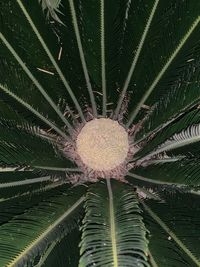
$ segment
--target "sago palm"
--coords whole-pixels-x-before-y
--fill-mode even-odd
[[[169,267],[200,266],[200,78],[200,1],[193,0],[19,0],[0,0],[0,226],[0,266],[89,267],[123,267],[136,266]]]

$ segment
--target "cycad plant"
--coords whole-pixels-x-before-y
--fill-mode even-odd
[[[132,266],[157,267],[169,267],[200,266],[200,130],[200,1],[193,0],[10,0],[0,0],[0,226],[0,266],[89,267],[128,267]]]

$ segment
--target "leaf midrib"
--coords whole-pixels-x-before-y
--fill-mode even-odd
[[[111,237],[112,249],[113,257],[113,261],[114,267],[118,267],[119,266],[118,263],[117,246],[116,235],[115,218],[115,214],[113,200],[113,196],[112,189],[110,181],[110,179],[107,179],[107,185],[109,196],[109,209],[110,219]]]

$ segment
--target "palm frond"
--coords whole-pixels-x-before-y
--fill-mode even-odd
[[[151,242],[149,246],[150,252],[150,262],[152,267],[160,267],[158,266],[166,267],[168,266],[177,267],[177,266],[181,267],[198,266],[192,262],[187,256],[183,254],[182,249],[178,248],[174,240],[170,238],[172,237],[167,233],[160,227],[158,225],[151,217],[146,214],[144,216],[146,225],[149,231],[151,232],[150,237]]]
[[[187,67],[178,69],[180,73],[176,78],[173,84],[169,86],[170,90],[163,95],[160,99],[155,105],[152,110],[146,118],[143,124],[142,129],[137,133],[136,138],[137,143],[148,138],[150,136],[164,129],[169,125],[171,125],[183,116],[191,112],[191,110],[198,109],[199,97],[199,63],[199,57],[195,55],[195,49],[198,55],[199,48],[194,47],[189,54],[187,61]],[[178,101],[181,97],[182,101]],[[190,58],[195,59],[190,61]],[[183,66],[185,63],[183,61]]]
[[[103,111],[102,115],[105,116],[106,116],[107,110],[107,96],[106,79],[106,74],[105,57],[105,2],[106,1],[102,0],[100,2],[101,9],[100,16],[100,20],[101,38],[101,72],[102,86],[103,102],[102,100]]]
[[[104,1],[104,13],[102,14],[104,18],[104,35],[101,28],[101,39],[103,43],[102,37],[104,36],[104,47],[100,47],[106,50],[100,54],[105,54],[105,66],[102,66],[103,60],[101,64],[102,68],[105,68],[106,84],[106,89],[107,103],[108,107],[114,109],[117,103],[121,89],[121,74],[122,70],[120,64],[123,65],[123,63],[120,58],[121,52],[123,46],[122,42],[124,33],[124,26],[127,19],[127,9],[129,5],[129,0],[123,1],[117,0]]]
[[[86,63],[84,54],[83,49],[80,33],[78,23],[76,11],[74,3],[74,0],[69,0],[70,10],[71,12],[74,29],[77,43],[80,56],[80,58],[83,69],[84,74],[87,86],[90,97],[93,113],[95,117],[97,116],[97,112],[96,103],[94,97],[93,90],[91,84],[89,75]]]
[[[77,4],[77,9],[79,9],[81,19],[79,22],[81,33],[83,46],[88,69],[91,76],[91,81],[93,85],[96,101],[101,109],[101,113],[105,114],[107,110],[110,114],[111,112],[110,108],[116,103],[119,93],[119,74],[120,72],[118,64],[120,63],[120,53],[124,22],[126,15],[127,1],[122,2],[118,0],[116,1],[80,1],[80,8]]]
[[[183,151],[183,148],[188,149],[188,146],[196,145],[198,145],[193,143],[198,143],[200,140],[200,126],[199,124],[197,125],[193,125],[191,126],[179,133],[174,134],[171,138],[167,140],[162,144],[155,149],[155,150],[151,152],[141,159],[142,160],[148,159],[160,154],[164,152],[167,152],[173,150],[177,150],[179,151],[180,147]],[[181,152],[177,152],[176,153],[183,155]],[[190,147],[190,152],[192,155],[192,150]]]
[[[3,18],[1,22],[2,34],[12,48],[14,43],[15,45],[14,49],[16,53],[29,68],[28,69],[38,82],[45,90],[48,95],[56,105],[59,103],[60,99],[67,98],[69,94],[72,98],[72,102],[69,98],[69,104],[74,103],[80,114],[80,116],[83,116],[80,106],[67,81],[66,72],[63,75],[63,65],[60,59],[58,65],[58,56],[61,45],[57,37],[52,30],[46,27],[45,19],[38,1],[34,1],[31,6],[20,0],[15,2],[11,1],[5,3],[1,2],[1,11],[3,15]],[[10,57],[4,48],[4,53],[3,58]],[[9,10],[12,11],[13,17],[9,16]],[[15,29],[16,34],[12,34],[12,29]],[[59,107],[54,106],[58,112]],[[66,71],[71,67],[67,66]],[[31,93],[36,95],[36,91]],[[35,16],[37,13],[37,20]],[[36,34],[32,34],[33,31]]]
[[[27,210],[33,207],[38,205],[40,202],[45,201],[50,197],[61,194],[65,191],[68,191],[69,187],[70,187],[69,184],[64,183],[66,185],[55,183],[54,182],[55,186],[48,186],[34,190],[25,192],[21,194],[13,195],[9,197],[2,199],[0,203],[1,211],[0,225],[6,223],[11,220],[16,216],[22,214]]]
[[[101,24],[100,19],[100,1],[90,0],[80,0],[80,4],[77,8],[78,16],[82,19],[78,20],[83,48],[88,70],[90,74],[91,82],[94,89],[95,99],[99,105],[102,101],[102,98],[99,100],[96,94],[96,89],[100,90],[98,93],[102,93],[101,91],[101,66],[100,68],[101,62],[101,41],[100,28]]]
[[[44,199],[47,199],[47,197],[52,196],[61,192],[63,192],[69,189],[70,185],[68,181],[63,179],[59,177],[54,176],[51,183],[46,183],[46,186],[43,182],[42,186],[34,185],[33,187],[29,188],[22,187],[21,191],[18,187],[13,188],[12,196],[11,194],[9,197],[9,193],[10,193],[12,188],[9,190],[5,189],[8,191],[8,194],[3,195],[5,193],[3,190],[2,195],[2,199],[1,197],[0,202],[3,208],[7,208],[8,212],[10,205],[11,209],[17,202],[20,210],[24,211],[23,204],[21,208],[22,201],[26,201],[30,202],[27,207],[32,207],[36,204],[37,204]],[[13,218],[15,215],[15,211],[12,215],[12,213],[7,213],[9,214],[9,218]],[[3,219],[6,213],[5,211],[3,214],[4,209],[2,211]],[[7,217],[6,220],[4,218],[3,221],[8,221]],[[36,199],[36,202],[33,202],[33,199]],[[17,211],[17,214],[21,214],[22,212],[18,213]],[[15,208],[17,210],[16,205]]]
[[[79,37],[79,55],[84,53],[84,57],[82,59],[82,66],[86,69],[85,73],[85,77],[89,76],[90,79],[88,81],[89,83],[87,87],[93,91],[93,95],[90,96],[91,102],[95,102],[93,105],[93,109],[94,111],[97,107],[98,113],[101,113],[102,105],[102,96],[104,97],[102,93],[101,78],[101,36],[100,31],[101,27],[100,14],[100,5],[101,7],[100,1],[81,0],[78,4],[75,0],[74,3],[74,8],[76,12],[77,22],[77,34],[76,41]]]
[[[121,267],[137,266],[150,267],[187,267],[200,266],[199,232],[200,156],[200,71],[200,3],[187,0],[133,0],[8,0],[0,2],[0,262],[0,266],[53,266],[88,267],[92,266]],[[88,121],[104,117],[122,126],[127,131],[129,148],[127,156],[121,164],[109,171],[91,169],[81,155],[77,139],[82,128]],[[102,136],[100,141],[108,139]]]
[[[136,52],[132,52],[133,55],[134,53],[134,57],[132,62],[122,89],[121,95],[117,105],[117,107],[115,111],[115,116],[118,116],[121,106],[128,88],[134,71],[138,60],[142,49],[151,24],[153,18],[156,11],[157,6],[159,2],[159,0],[155,0],[151,9],[148,5],[145,5],[145,9],[147,9],[149,13],[148,12],[147,21],[144,30],[137,46]],[[130,12],[135,4],[136,3],[130,2],[128,6],[127,17],[129,13],[129,19],[131,24],[131,27],[134,22],[135,18],[130,18],[130,16],[133,16],[133,14],[134,13]],[[125,32],[125,33],[130,30],[128,29],[130,26],[130,25],[126,25]],[[139,7],[139,9],[143,9],[143,7]],[[141,21],[142,22],[140,18],[140,25],[142,24]]]
[[[37,183],[46,182],[50,180],[51,179],[50,176],[44,176],[46,177],[41,177],[29,179],[22,180],[6,183],[0,183],[0,187],[1,189],[3,188],[7,188],[11,187],[20,186],[32,184]]]
[[[17,1],[22,11],[30,24],[32,28],[32,29],[36,35],[42,46],[49,58],[57,72],[59,76],[67,90],[73,101],[82,119],[84,120],[84,118],[80,107],[78,102],[69,85],[62,71],[59,66],[48,47],[34,23],[26,9],[22,2],[22,1],[19,0]],[[58,12],[59,9],[58,8],[60,4],[60,1],[55,2],[55,1],[50,0],[50,3],[49,1],[41,0],[43,9],[48,9],[52,17],[60,22],[61,22],[56,14],[55,10],[56,11]]]
[[[159,72],[156,77],[153,81],[150,86],[145,92],[141,99],[137,105],[134,111],[131,113],[130,118],[127,124],[127,127],[129,127],[136,117],[140,110],[142,106],[147,100],[152,93],[153,91],[168,69],[188,40],[195,30],[199,25],[200,20],[200,16],[196,16],[198,17],[193,21],[192,22],[191,26],[187,29],[186,33],[179,42],[174,50],[164,65]]]
[[[199,207],[198,203],[199,201],[198,196],[186,194],[177,193],[173,195],[169,194],[165,196],[165,203],[160,203],[150,200],[149,200],[147,204],[143,204],[145,211],[153,218],[154,222],[158,224],[164,230],[165,234],[160,229],[156,230],[154,229],[156,235],[161,236],[157,241],[153,236],[149,238],[152,239],[152,247],[150,246],[151,253],[156,256],[156,260],[160,263],[164,260],[163,257],[166,258],[167,263],[171,261],[171,266],[200,266],[200,252],[198,244],[199,242],[198,230],[199,226]],[[166,246],[174,248],[177,253],[174,258],[166,254],[167,250],[163,245],[162,235],[166,237]],[[176,247],[174,246],[174,242],[176,243]],[[177,265],[178,260],[180,263]],[[149,224],[152,226],[152,223]],[[159,234],[160,231],[162,234]]]
[[[199,174],[200,170],[199,157],[196,157],[192,158],[184,158],[181,160],[169,163],[152,165],[146,166],[141,166],[133,170],[134,174],[148,178],[156,182],[154,183],[160,182],[168,184],[168,183],[192,185],[199,185],[200,183],[200,176]]]
[[[57,153],[55,148],[52,143],[42,139],[35,134],[25,130],[12,127],[6,127],[0,125],[0,161],[2,166],[30,167],[31,166],[33,167],[37,165],[53,167],[70,167],[74,165],[62,156]]]
[[[149,177],[147,177],[140,175],[136,174],[137,172],[138,171],[133,172],[134,171],[128,172],[128,174],[126,178],[129,183],[134,186],[134,185],[136,186],[143,187],[149,189],[154,188],[156,192],[157,191],[161,191],[166,189],[164,188],[168,188],[170,187],[172,192],[175,189],[179,188],[183,189],[182,188],[186,186],[184,184],[180,184],[173,182],[168,181],[164,181],[157,179],[153,179]]]
[[[165,140],[171,140],[172,137],[175,136],[180,133],[186,131],[192,127],[194,124],[194,126],[199,124],[200,122],[200,113],[199,109],[195,107],[195,108],[183,115],[178,119],[163,129],[158,132],[160,133],[155,134],[153,138],[149,138],[148,142],[148,146],[145,146],[145,141],[137,154],[139,157],[147,154],[154,150],[161,145],[167,141]]]
[[[138,206],[137,198],[133,190],[128,186],[112,182],[108,181],[107,186],[103,183],[94,186],[90,189],[86,199],[85,207],[86,209],[86,214],[83,222],[82,233],[80,266],[89,266],[94,263],[100,266],[132,266],[135,264],[141,264],[144,266],[149,266],[147,259],[148,249],[148,242],[146,238],[147,233],[144,225],[142,221],[141,212]],[[133,222],[130,224],[130,220]]]
[[[55,243],[57,242],[52,243],[52,244],[44,255],[45,256],[41,258],[41,261],[34,267],[40,267],[40,266],[44,267],[55,266],[64,267],[68,266],[72,267],[76,267],[78,266],[79,254],[79,249],[80,233],[77,228],[75,228],[63,238],[60,242]]]
[[[57,240],[65,233],[70,230],[70,220],[72,225],[74,224],[74,219],[78,209],[79,213],[82,202],[83,204],[84,197],[82,196],[83,192],[79,187],[66,194],[63,194],[49,198],[46,202],[41,202],[38,207],[32,208],[24,213],[23,215],[16,216],[14,219],[0,227],[0,238],[1,242],[0,255],[0,262],[2,266],[19,266],[26,265],[28,262],[33,264],[36,256],[41,255],[46,248],[52,241]],[[16,230],[20,228],[20,232]],[[7,248],[6,253],[5,248]]]
[[[46,92],[44,88],[42,86],[27,67],[26,65],[13,48],[7,40],[4,35],[0,33],[0,38],[9,51],[13,56],[14,58],[19,64],[28,77],[29,77],[35,86],[40,92],[46,100],[55,111],[64,123],[71,129],[71,126],[57,106],[54,102],[49,96]]]
[[[140,108],[142,108],[142,101],[147,106],[152,107],[155,103],[169,88],[169,84],[174,82],[177,73],[183,67],[187,68],[187,64],[183,63],[192,58],[192,53],[188,54],[189,51],[198,46],[199,41],[197,36],[199,31],[198,22],[199,11],[195,10],[193,3],[186,1],[182,4],[178,2],[170,1],[167,2],[159,1],[141,51],[137,65],[131,78],[127,92],[130,92],[129,109],[129,114],[132,110],[132,120],[133,118],[133,107],[135,110],[135,117],[140,102]],[[125,35],[121,63],[121,70],[127,77],[127,74],[130,69],[132,61],[136,52],[150,14],[155,1],[145,1],[145,3],[138,1],[134,2],[130,1],[128,12],[128,18],[125,25]],[[193,53],[194,57],[198,57],[199,51],[194,49]],[[127,127],[131,122],[131,116],[129,116],[129,121]],[[146,93],[146,97],[144,98],[145,93]],[[149,97],[147,94],[149,92]]]
[[[0,119],[1,123],[5,121],[7,122],[8,121],[14,121],[19,123],[19,124],[23,121],[25,120],[23,119],[22,119],[20,115],[14,111],[14,109],[9,106],[2,98],[0,101]]]
[[[35,115],[50,127],[54,129],[59,135],[67,139],[68,139],[68,136],[53,123],[48,119],[40,113],[30,105],[22,99],[18,97],[18,96],[13,93],[5,86],[0,84],[0,89],[10,96],[12,98],[22,105],[24,107],[29,111]]]
[[[25,171],[17,171],[1,172],[0,175],[0,202],[4,202],[5,201],[12,198],[17,198],[17,196],[25,195],[29,193],[31,194],[33,192],[38,192],[39,190],[44,191],[49,187],[54,187],[55,184],[56,186],[55,178],[50,176],[41,176],[41,175],[31,171],[27,171],[23,170]],[[57,183],[59,181],[58,177],[57,179]]]

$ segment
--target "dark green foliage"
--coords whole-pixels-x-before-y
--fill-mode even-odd
[[[33,264],[35,256],[40,255],[52,241],[60,240],[61,237],[67,233],[74,224],[74,220],[78,216],[74,214],[74,210],[77,214],[76,208],[80,208],[83,201],[81,197],[82,191],[77,189],[67,193],[63,193],[56,196],[50,197],[45,201],[40,202],[38,206],[31,208],[23,213],[25,214],[16,216],[10,221],[1,226],[0,233],[1,246],[0,251],[0,262],[1,266],[6,266],[11,261],[16,266],[21,266],[26,265],[30,266]],[[5,252],[5,247],[7,247],[7,252]],[[16,258],[12,259],[15,254]]]
[[[75,228],[68,234],[59,242],[56,245],[48,256],[44,262],[43,267],[52,267],[57,266],[64,267],[68,266],[72,267],[76,267],[78,266],[79,256],[79,250],[80,234],[79,229]]]
[[[199,195],[200,191],[200,42],[200,1],[190,0],[59,0],[1,0],[0,5],[0,267],[60,267],[64,266],[75,267],[110,267],[148,266],[155,267],[200,267],[199,233],[200,225]],[[135,145],[129,170],[123,178],[127,184],[109,177],[94,184],[77,184],[87,181],[93,174],[80,167],[77,160],[73,161],[75,147],[74,132],[85,121],[104,116],[116,120],[127,129],[130,134],[130,143]],[[64,151],[64,146],[73,148],[67,157]]]
[[[199,157],[198,157],[194,159],[183,159],[179,161],[160,164],[154,165],[150,165],[146,167],[139,167],[134,170],[134,173],[139,174],[139,175],[160,181],[173,183],[195,185],[199,185],[199,181],[200,177],[199,175],[200,167]]]
[[[195,262],[192,262],[188,256],[183,255],[181,251],[177,245],[173,240],[173,234],[175,234],[177,239],[178,239],[184,243],[186,250],[188,249],[193,257],[199,260],[199,254],[200,250],[199,245],[199,236],[195,236],[198,230],[200,225],[199,212],[199,196],[187,194],[180,193],[176,192],[176,194],[165,194],[165,199],[166,203],[156,203],[153,201],[148,201],[147,204],[155,214],[159,215],[160,219],[168,226],[169,230],[170,231],[166,233],[162,228],[156,228],[159,227],[155,225],[155,221],[148,217],[148,213],[145,212],[145,220],[147,224],[147,227],[150,231],[150,250],[153,257],[155,256],[155,260],[162,266],[196,266]],[[161,247],[162,251],[156,249],[159,245]],[[171,256],[169,258],[169,252]]]

